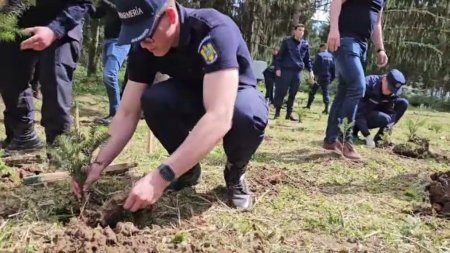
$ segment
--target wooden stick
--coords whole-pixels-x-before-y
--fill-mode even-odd
[[[80,121],[79,110],[78,103],[79,102],[75,101],[75,127],[77,131],[80,131]]]
[[[67,180],[71,178],[69,172],[65,171],[58,171],[60,172],[46,173],[33,176],[23,177],[23,185],[33,185],[45,183],[50,183]],[[119,164],[108,166],[103,172],[104,174],[109,175],[117,175],[122,174],[126,172],[130,169],[135,167],[139,164],[135,163],[122,163],[124,164]]]

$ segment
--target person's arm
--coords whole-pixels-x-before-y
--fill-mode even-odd
[[[373,44],[374,44],[377,55],[377,66],[379,67],[383,67],[387,65],[388,61],[388,57],[385,51],[384,47],[383,38],[382,23],[383,9],[380,10],[379,18],[373,32],[371,37]]]
[[[99,5],[97,6],[92,5],[92,6],[89,10],[89,15],[90,17],[95,19],[99,19],[105,16],[106,14],[106,8],[108,8],[104,2],[105,1],[101,1]]]
[[[286,54],[288,49],[287,48],[287,39],[283,40],[280,46],[280,50],[279,50],[278,54],[275,59],[275,69],[278,70],[276,71],[281,70],[281,66],[283,59],[284,55]]]
[[[59,38],[63,37],[66,33],[81,23],[89,9],[92,5],[91,1],[87,0],[68,0],[66,7],[48,26],[56,35]]]
[[[330,10],[330,30],[327,41],[328,46],[330,51],[334,52],[335,51],[339,48],[340,44],[339,22],[339,18],[343,3],[347,0],[332,0]]]
[[[306,50],[305,54],[303,58],[303,62],[305,67],[309,72],[313,73],[312,71],[312,67],[310,55],[310,49],[308,44],[304,45],[306,46]]]

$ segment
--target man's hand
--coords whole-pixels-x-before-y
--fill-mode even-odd
[[[328,49],[332,52],[337,51],[337,50],[340,46],[340,35],[339,30],[335,29],[334,30],[330,30],[327,41]]]
[[[79,200],[82,196],[82,191],[85,192],[89,191],[93,184],[98,181],[101,177],[101,174],[104,168],[104,167],[97,164],[91,164],[88,169],[88,175],[86,180],[83,185],[79,185],[77,181],[73,179],[72,180],[72,191]]]
[[[162,195],[165,189],[169,184],[169,182],[165,181],[161,176],[158,171],[159,170],[155,170],[142,178],[135,184],[123,206],[126,209],[132,212],[135,212],[139,210],[147,207],[157,202]]]
[[[377,66],[380,68],[386,66],[388,62],[388,57],[385,51],[384,50],[377,53]]]
[[[47,48],[58,38],[56,34],[50,28],[43,26],[35,26],[37,27],[33,27],[24,29],[24,32],[27,33],[32,34],[32,36],[21,43],[21,49],[23,50],[30,49],[34,50],[39,51],[45,50]]]
[[[313,83],[315,82],[315,77],[313,71],[308,72],[310,73],[310,82]]]
[[[277,69],[275,73],[277,77],[281,77],[281,70],[278,69],[278,71]]]

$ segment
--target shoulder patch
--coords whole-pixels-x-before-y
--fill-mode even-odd
[[[204,59],[205,63],[209,65],[214,63],[218,58],[218,55],[213,42],[210,36],[206,36],[201,42],[199,46],[198,51],[202,57]]]

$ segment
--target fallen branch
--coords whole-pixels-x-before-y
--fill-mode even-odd
[[[23,185],[36,185],[44,183],[52,183],[71,179],[70,173],[67,171],[60,171],[62,172],[45,173],[38,175],[26,177],[23,178]],[[119,164],[108,166],[103,172],[104,174],[109,175],[118,175],[122,174],[126,172],[132,168],[137,167],[137,163],[122,163],[124,164]]]

